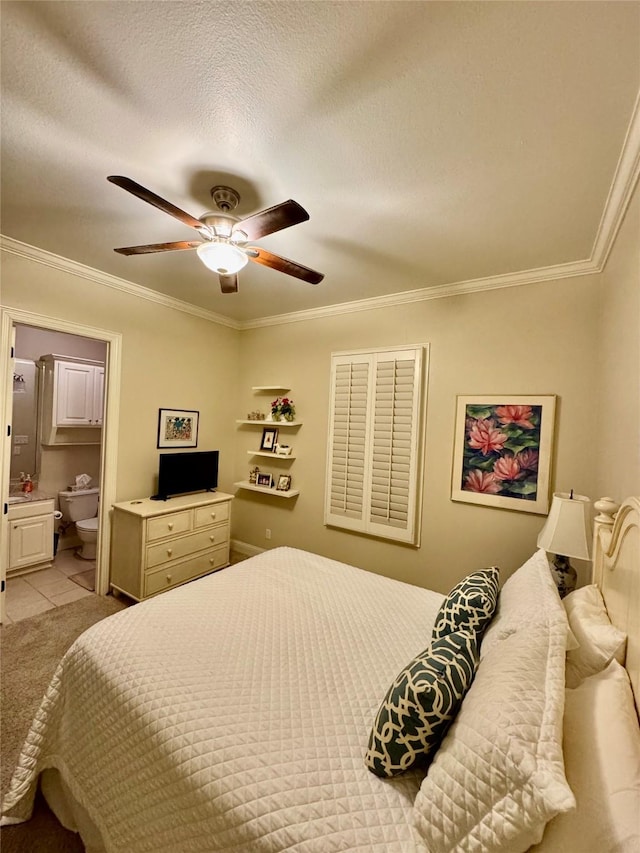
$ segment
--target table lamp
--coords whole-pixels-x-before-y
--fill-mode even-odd
[[[577,573],[569,561],[570,557],[583,560],[590,560],[590,530],[588,512],[590,501],[588,497],[574,494],[573,490],[569,493],[554,493],[551,508],[546,522],[537,539],[537,546],[554,555],[551,561],[552,569],[561,599],[574,590],[576,585]]]

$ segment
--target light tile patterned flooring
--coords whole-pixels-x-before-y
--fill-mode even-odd
[[[6,607],[6,624],[10,624],[82,598],[95,594],[70,580],[70,576],[95,570],[95,561],[82,560],[75,557],[73,549],[65,549],[56,555],[54,566],[7,580]]]

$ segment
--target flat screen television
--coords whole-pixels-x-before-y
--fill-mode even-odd
[[[183,494],[205,491],[215,491],[218,483],[218,472],[219,450],[209,451],[165,453],[159,455],[158,488],[158,493],[151,497],[155,500],[166,500],[170,497]]]

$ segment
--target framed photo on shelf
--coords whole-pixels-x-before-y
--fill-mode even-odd
[[[157,444],[157,448],[197,447],[199,418],[199,412],[190,410],[159,409]]]
[[[277,482],[276,490],[281,491],[288,491],[291,487],[291,475],[280,475]]]
[[[261,441],[260,450],[262,450],[274,452],[276,447],[278,433],[278,429],[269,427],[270,428],[264,428]]]
[[[549,510],[550,474],[554,432],[556,395],[535,396],[488,395],[484,396],[457,396],[451,499],[493,507],[547,515]]]
[[[257,473],[257,485],[262,487],[271,488],[273,487],[273,478],[272,474],[268,473]]]

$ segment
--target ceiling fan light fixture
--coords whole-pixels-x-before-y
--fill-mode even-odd
[[[217,273],[225,275],[230,275],[236,273],[244,267],[248,262],[248,257],[241,249],[225,241],[211,240],[199,245],[196,250],[201,261],[211,270]]]

